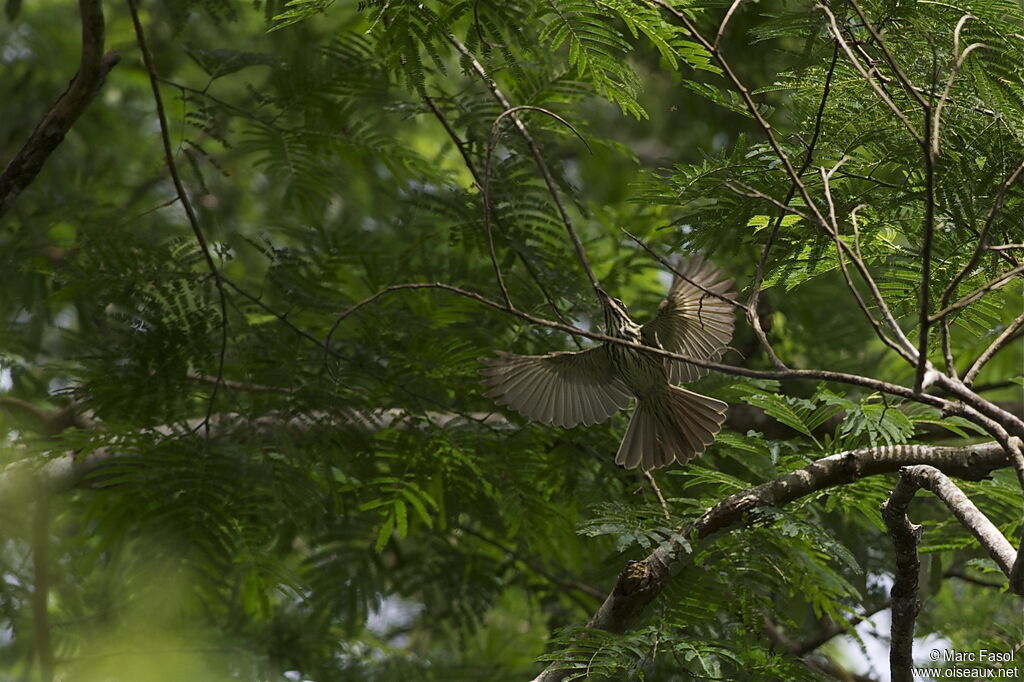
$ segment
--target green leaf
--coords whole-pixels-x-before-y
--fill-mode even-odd
[[[391,537],[396,518],[394,512],[385,514],[383,522],[378,532],[377,538],[374,547],[376,553],[380,553],[383,549]]]

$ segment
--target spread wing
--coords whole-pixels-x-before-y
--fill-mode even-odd
[[[602,345],[594,348],[578,352],[561,352],[538,356],[525,356],[499,352],[496,357],[480,359],[487,366],[480,372],[485,376],[483,383],[492,389],[485,394],[495,399],[498,404],[507,405],[528,418],[550,424],[571,427],[581,424],[590,425],[601,422],[628,405],[633,396],[622,382],[616,378],[607,350]]]
[[[680,271],[685,277],[676,276],[667,297],[662,301],[655,317],[642,327],[642,336],[644,343],[695,358],[716,361],[721,357],[732,336],[735,322],[733,306],[720,298],[733,299],[737,294],[730,290],[734,282],[734,278],[722,279],[721,270],[698,256],[693,256]],[[707,370],[692,364],[679,361],[670,363],[670,379],[671,383],[692,382],[707,374]]]

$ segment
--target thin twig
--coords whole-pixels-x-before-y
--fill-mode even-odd
[[[624,228],[619,228],[625,235],[642,248],[668,270],[673,273],[675,277],[679,278],[704,292],[704,294],[746,312],[748,309],[745,305],[728,296],[715,292],[698,282],[680,272],[678,267],[653,249],[643,240],[630,232]]]
[[[424,97],[433,114],[438,120],[458,150],[477,187],[483,196],[482,184],[483,179],[465,145],[444,113],[430,97]],[[543,282],[526,255],[513,243],[511,247],[521,261],[543,297],[557,319],[566,324],[572,323],[558,307]],[[503,282],[496,256],[488,220],[493,219],[495,223],[499,223],[499,217],[496,211],[491,207],[492,214],[485,218],[485,227],[488,233],[489,251],[494,269],[499,280],[499,287],[503,287]],[[509,307],[513,307],[507,294],[503,290],[503,298]]]
[[[710,53],[740,96],[747,110],[765,135],[769,144],[791,181],[796,186],[801,197],[814,218],[813,222],[825,233],[829,233],[828,221],[823,215],[787,154],[783,150],[770,125],[756,105],[748,89],[735,73],[721,51],[704,37],[685,13],[663,0],[650,0],[655,4],[676,18],[687,30],[696,41]],[[887,324],[900,345],[913,358],[916,354],[916,350],[896,321],[866,266],[860,259],[855,258],[847,245],[840,241],[857,268],[869,289]]]
[[[691,357],[600,333],[582,329],[540,318],[491,300],[477,293],[451,285],[436,282],[432,283],[410,283],[391,285],[358,302],[339,314],[327,337],[327,342],[316,341],[322,347],[329,347],[329,340],[343,321],[362,308],[387,295],[398,291],[432,289],[447,291],[472,300],[530,323],[597,341],[614,344],[639,350],[668,359],[687,362],[707,369],[750,378],[788,380],[822,380],[859,386],[947,410],[951,414],[961,414],[979,420],[984,417],[966,410],[966,406],[926,393],[917,393],[907,387],[863,376],[825,370],[754,370]]]
[[[1008,325],[978,357],[971,365],[964,375],[963,382],[966,386],[971,386],[981,370],[988,361],[1001,349],[1015,338],[1024,327],[1024,313],[1023,313]]]
[[[642,472],[655,493],[661,507],[663,516],[667,521],[671,521],[672,517],[669,510],[667,503],[663,495],[652,474],[648,471]]]
[[[952,67],[943,91],[938,99],[934,109],[932,124],[932,151],[936,156],[939,154],[940,122],[942,110],[947,101],[954,82],[966,57],[974,50],[980,48],[988,48],[984,43],[975,43],[968,46],[956,59]],[[954,51],[958,50],[959,33],[966,20],[974,18],[970,15],[964,15],[958,23],[954,33]]]
[[[931,104],[922,97],[918,90],[902,70],[883,39],[856,0],[847,0],[877,44],[890,68],[900,84],[917,102],[923,108],[928,108]]]
[[[536,165],[541,174],[566,230],[574,246],[579,260],[585,271],[592,286],[596,289],[600,286],[594,274],[581,241],[561,198],[553,176],[536,142],[525,125],[517,115],[512,113],[511,117],[517,129],[529,148]],[[447,34],[446,38],[469,62],[473,69],[485,84],[494,99],[507,110],[514,108],[511,103],[470,50],[452,34]]]
[[[717,49],[731,19],[739,7],[743,0],[733,0],[733,1],[720,24],[714,40],[713,44]]]
[[[222,276],[214,260],[177,168],[171,144],[168,124],[159,85],[159,78],[152,55],[147,44],[143,27],[138,15],[137,0],[128,0],[129,7],[137,40],[149,78],[159,122],[165,161],[174,186],[207,266],[213,278],[218,292],[221,317],[221,333],[217,375],[218,381],[212,388],[208,402],[206,417],[204,421],[204,434],[207,441],[210,436],[210,420],[224,371],[228,336],[227,297]]]
[[[948,315],[969,305],[989,291],[996,289],[1001,287],[1022,273],[1024,273],[1024,264],[1023,264],[1003,273],[998,277],[988,282],[962,298],[956,302],[947,306],[933,314],[927,319],[931,323],[940,320]]]
[[[775,198],[745,183],[739,182],[727,182],[723,185],[731,191],[740,196],[744,196],[750,198],[760,199],[771,204],[785,213],[797,216],[811,224],[815,224],[816,220],[797,208]]]
[[[1024,161],[1022,161],[1000,186],[995,199],[986,216],[985,221],[978,236],[975,249],[971,257],[946,288],[940,300],[940,307],[946,307],[949,303],[959,285],[979,263],[984,252],[988,248],[987,243],[990,232],[1003,206],[1009,190],[1024,173]]]
[[[820,3],[816,6],[824,12],[828,20],[834,40],[840,45],[850,62],[879,98],[901,122],[914,139],[920,144],[923,138],[909,121],[905,114],[892,100],[886,91],[876,81],[872,75],[861,63],[848,43],[843,37],[836,18],[828,6]]]
[[[837,248],[837,260],[845,282],[866,319],[873,327],[877,337],[887,346],[906,359],[910,359],[901,347],[887,335],[881,325],[870,311],[865,300],[856,286],[849,272],[843,250],[840,246],[841,238],[838,233],[838,223],[836,219],[830,184],[831,178],[838,169],[838,164],[828,173],[823,167],[820,171],[823,182],[823,190],[825,194],[834,228],[832,238]],[[857,258],[861,258],[859,243],[859,237],[855,236],[855,250]],[[855,223],[855,209],[850,219]]]
[[[425,102],[445,129],[449,136],[453,141],[471,172],[481,192],[484,214],[484,223],[485,233],[488,245],[488,251],[499,289],[506,305],[512,307],[511,299],[497,258],[491,222],[492,211],[488,186],[490,174],[486,172],[482,180],[476,178],[471,159],[461,140],[451,126],[447,119],[429,96],[422,95]]]
[[[591,150],[586,141],[575,128],[567,120],[555,113],[543,108],[529,105],[522,105],[507,109],[500,114],[492,124],[485,157],[483,176],[480,183],[484,210],[484,222],[491,257],[502,294],[507,305],[512,305],[497,262],[491,226],[491,217],[493,209],[490,198],[490,183],[493,153],[497,145],[500,122],[507,116],[515,117],[518,111],[528,110],[541,112],[553,118],[567,127]]]

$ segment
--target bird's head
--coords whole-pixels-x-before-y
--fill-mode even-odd
[[[597,288],[596,291],[601,302],[604,314],[606,331],[608,335],[627,339],[635,342],[639,340],[639,326],[634,323],[629,316],[627,308],[621,300],[613,297],[601,288]]]

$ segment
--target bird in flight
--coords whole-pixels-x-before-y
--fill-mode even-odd
[[[529,356],[498,352],[496,357],[482,358],[487,396],[533,420],[564,427],[598,424],[636,400],[637,404],[615,459],[617,464],[646,471],[676,462],[684,464],[711,445],[725,418],[726,403],[682,388],[674,384],[693,382],[707,374],[708,370],[687,362],[669,359],[630,347],[607,342],[588,350]],[[719,269],[696,255],[683,266],[654,317],[642,326],[632,321],[623,302],[597,289],[604,312],[606,335],[702,360],[719,360],[734,331],[733,278],[723,279]]]

